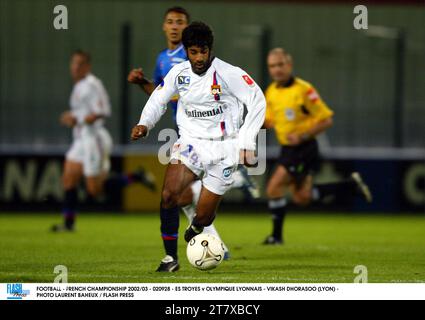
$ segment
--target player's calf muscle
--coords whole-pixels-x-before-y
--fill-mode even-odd
[[[215,218],[216,211],[221,200],[221,196],[213,193],[204,188],[203,187],[201,194],[200,199],[197,206],[196,213],[196,223],[201,226],[207,226],[211,225]]]
[[[211,212],[203,214],[197,213],[196,218],[196,223],[204,227],[210,226],[213,222],[215,218],[215,210],[212,214]]]

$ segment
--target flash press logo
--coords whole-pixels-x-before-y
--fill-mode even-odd
[[[18,283],[9,284],[11,283],[7,284],[7,299],[12,300],[22,300],[22,298],[26,297],[30,294],[30,290],[23,290],[23,288],[22,284]]]

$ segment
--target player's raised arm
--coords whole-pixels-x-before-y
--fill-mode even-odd
[[[135,68],[129,72],[128,77],[127,79],[129,83],[136,84],[147,94],[150,96],[155,89],[155,83],[145,77],[144,73],[142,68]]]
[[[152,129],[166,111],[167,109],[167,104],[171,97],[177,93],[177,89],[175,85],[175,74],[172,69],[167,75],[164,79],[162,83],[155,89],[147,102],[142,112],[138,125],[134,127],[132,132],[131,139],[136,140],[141,137],[146,136],[147,132]]]
[[[250,150],[252,151],[256,149],[256,137],[264,122],[266,107],[266,101],[262,91],[252,78],[242,70],[238,68],[238,72],[232,72],[228,77],[227,84],[232,92],[246,107],[248,112],[247,112],[244,123],[240,129],[239,134],[239,148],[242,150]]]

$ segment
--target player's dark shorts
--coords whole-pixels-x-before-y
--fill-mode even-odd
[[[278,163],[284,166],[291,175],[295,179],[296,183],[300,183],[309,175],[314,173],[318,171],[320,166],[320,158],[318,145],[317,140],[313,139],[296,146],[282,146],[281,149],[280,155],[278,159]]]

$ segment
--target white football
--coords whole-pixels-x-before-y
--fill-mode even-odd
[[[200,270],[210,270],[215,268],[223,261],[224,255],[224,245],[222,241],[210,234],[202,233],[192,238],[188,244],[187,249],[187,257],[192,266]]]

